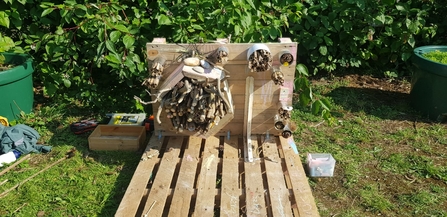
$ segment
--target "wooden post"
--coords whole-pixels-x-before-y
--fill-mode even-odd
[[[244,132],[243,134],[245,138],[244,137],[245,149],[245,154],[246,152],[245,160],[249,162],[253,162],[253,158],[252,143],[251,138],[252,120],[253,102],[254,82],[254,78],[250,76],[249,75],[246,79],[246,83],[245,102],[245,110],[244,129],[243,127]]]

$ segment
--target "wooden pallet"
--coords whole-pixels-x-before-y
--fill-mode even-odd
[[[219,216],[269,216],[278,217],[319,216],[313,196],[304,171],[299,155],[295,154],[289,144],[293,139],[274,136],[268,138],[258,135],[252,137],[252,142],[255,160],[251,162],[244,161],[244,145],[242,137],[210,137],[206,139],[190,136],[170,136],[164,137],[152,136],[117,211],[115,216],[148,216],[152,217],[165,216],[173,217],[178,216],[194,216],[198,217]]]

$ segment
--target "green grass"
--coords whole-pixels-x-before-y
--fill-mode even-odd
[[[321,216],[355,217],[362,216],[447,216],[447,128],[445,124],[432,122],[420,116],[407,105],[408,95],[350,86],[350,82],[342,77],[313,85],[317,98],[324,94],[333,104],[333,115],[336,119],[336,123],[330,127],[321,117],[311,115],[303,109],[295,109],[292,115],[298,127],[294,135],[303,163],[308,152],[331,153],[337,161],[334,177],[309,180]],[[39,213],[48,216],[113,216],[129,183],[140,158],[140,152],[109,152],[89,151],[88,146],[87,135],[74,135],[68,128],[69,124],[75,121],[90,117],[98,118],[107,112],[93,113],[79,104],[63,105],[56,103],[48,103],[36,109],[35,113],[27,115],[19,122],[35,128],[43,137],[39,140],[54,147],[53,151],[47,154],[33,154],[30,160],[23,162],[13,170],[0,177],[0,181],[10,180],[0,187],[0,193],[11,187],[64,156],[67,151],[74,147],[78,150],[75,157],[65,160],[11,192],[0,200],[0,216],[35,216]]]
[[[85,117],[67,114],[67,105],[60,106],[45,106],[35,113],[27,115],[19,122],[30,126],[37,130],[41,136],[40,141],[52,146],[53,150],[47,154],[32,154],[30,158],[0,177],[0,181],[8,180],[4,185],[0,186],[0,193],[5,191],[46,167],[48,165],[64,157],[67,151],[73,148],[77,149],[76,155],[57,164],[19,187],[0,199],[0,216],[34,216],[38,213],[48,216],[113,216],[118,206],[136,167],[140,158],[140,154],[135,152],[89,151],[87,138],[89,134],[79,135],[74,134],[68,129],[69,124]]]
[[[334,106],[333,115],[337,120],[335,125],[319,124],[324,120],[316,117],[310,117],[302,111],[294,110],[293,118],[298,122],[298,128],[294,136],[303,160],[308,152],[320,152],[331,153],[337,161],[334,177],[317,179],[309,179],[321,216],[442,216],[447,216],[447,163],[447,136],[447,126],[442,123],[436,123],[425,119],[410,107],[408,94],[385,91],[368,87],[358,87],[358,85],[349,85],[349,81],[343,78],[335,78],[326,82],[316,82],[314,90],[316,94],[328,97]],[[380,83],[379,87],[387,86],[386,82]]]

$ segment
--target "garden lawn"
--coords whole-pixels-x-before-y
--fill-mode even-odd
[[[298,127],[294,134],[303,162],[306,158],[306,153],[331,153],[337,161],[334,176],[329,178],[310,178],[309,180],[321,216],[439,216],[447,216],[447,128],[445,124],[435,123],[420,115],[409,106],[409,82],[374,78],[370,76],[346,75],[333,78],[316,78],[312,80],[315,97],[325,96],[333,103],[334,126],[328,125],[323,118],[313,115],[296,105],[292,115]],[[0,193],[8,189],[61,158],[72,148],[76,148],[77,152],[75,156],[63,161],[27,182],[0,199],[0,216],[113,216],[129,183],[135,169],[139,162],[141,153],[137,152],[114,152],[88,151],[88,134],[76,135],[69,131],[69,124],[82,119],[103,116],[103,112],[93,113],[79,103],[75,102],[69,105],[62,105],[55,102],[42,104],[37,96],[37,101],[34,113],[25,116],[19,121],[36,129],[42,136],[40,142],[53,146],[53,151],[48,154],[32,154],[31,158],[0,177],[0,181],[9,180],[0,187]]]

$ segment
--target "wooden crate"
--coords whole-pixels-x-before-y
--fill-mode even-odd
[[[146,130],[144,126],[113,125],[98,125],[96,128],[88,138],[89,146],[90,150],[121,150],[134,151],[138,150],[143,147],[144,143],[146,139]]]
[[[171,217],[180,216],[271,216],[275,217],[319,216],[315,202],[299,156],[292,149],[288,143],[294,139],[273,136],[269,139],[259,135],[252,137],[255,161],[251,162],[244,162],[244,145],[242,137],[232,136],[210,137],[206,139],[190,136],[170,136],[164,137],[152,136],[115,215],[119,217],[124,216],[148,216],[152,217],[167,216]]]

